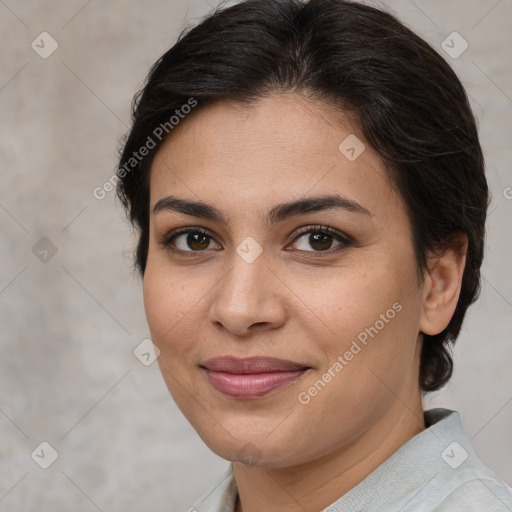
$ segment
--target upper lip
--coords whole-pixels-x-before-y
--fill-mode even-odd
[[[230,356],[221,356],[210,359],[201,365],[204,368],[215,371],[219,371],[236,374],[244,374],[261,373],[285,371],[294,371],[309,368],[306,366],[296,362],[270,357],[263,357],[255,356],[247,358],[237,358]]]

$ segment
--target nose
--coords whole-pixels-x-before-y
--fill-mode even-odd
[[[209,313],[209,320],[218,329],[224,329],[239,337],[246,337],[258,331],[280,327],[285,323],[287,313],[285,292],[286,288],[269,266],[264,252],[254,261],[250,263],[246,261],[235,252],[230,269],[219,282],[215,289]]]

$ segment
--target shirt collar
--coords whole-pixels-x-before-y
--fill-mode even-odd
[[[475,455],[462,426],[458,411],[441,408],[436,408],[424,412],[424,418],[426,429],[410,439],[396,451],[361,482],[328,507],[329,512],[333,512],[345,510],[364,510],[364,504],[369,498],[369,490],[371,490],[371,500],[373,505],[381,499],[384,503],[389,497],[390,489],[396,489],[397,470],[400,474],[405,470],[415,472],[414,486],[423,480],[426,484],[436,475],[446,470],[446,462],[440,454],[449,447],[450,443],[456,442],[466,450],[469,455]],[[227,469],[215,482],[211,490],[200,499],[190,510],[197,512],[234,512],[238,495],[238,491],[233,472],[233,467],[231,462]]]

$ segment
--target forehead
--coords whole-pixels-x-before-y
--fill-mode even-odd
[[[310,100],[296,94],[286,94],[267,97],[247,106],[231,102],[222,102],[200,108],[178,125],[160,148],[153,162],[151,174],[151,209],[161,198],[171,194],[193,199],[200,198],[227,210],[231,208],[259,209],[294,198],[338,193],[364,205],[369,210],[389,207],[388,203],[394,199],[385,168],[378,154],[364,142],[355,125],[347,115],[323,102]]]

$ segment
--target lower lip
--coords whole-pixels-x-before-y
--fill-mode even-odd
[[[296,380],[302,376],[307,370],[307,368],[300,370],[250,374],[235,374],[224,372],[214,371],[206,369],[205,370],[210,382],[214,388],[228,396],[239,398],[255,398],[263,396],[272,391]]]

